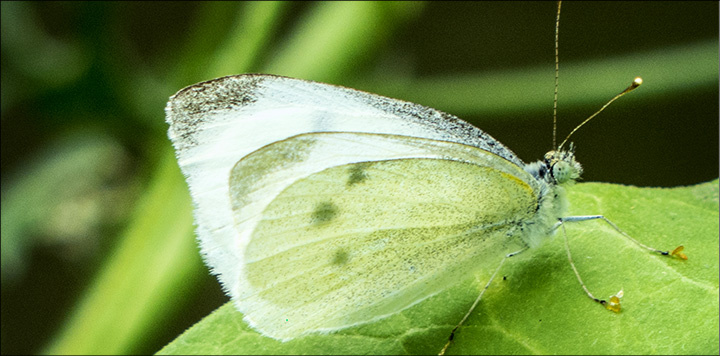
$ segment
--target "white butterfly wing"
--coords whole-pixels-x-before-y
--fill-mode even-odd
[[[537,206],[538,192],[535,181],[519,167],[492,153],[456,143],[392,135],[352,133],[314,133],[296,136],[264,147],[243,159],[233,168],[230,180],[231,198],[237,233],[229,248],[241,253],[228,268],[233,270],[225,284],[248,322],[266,335],[285,341],[309,332],[335,330],[375,320],[409,307],[472,275],[471,270],[493,268],[504,254],[521,248],[513,238],[519,222],[531,219]]]
[[[374,314],[352,314],[358,317],[341,320],[338,316],[325,314],[311,303],[305,308],[299,306],[279,308],[271,296],[280,289],[271,284],[258,287],[257,276],[248,274],[248,252],[253,243],[261,243],[272,252],[271,233],[257,234],[258,226],[268,219],[266,209],[289,187],[300,180],[316,175],[329,168],[360,162],[381,161],[415,158],[450,159],[508,171],[503,173],[518,180],[532,199],[537,199],[535,181],[519,167],[523,164],[509,150],[480,130],[454,117],[426,107],[340,87],[275,76],[243,75],[198,84],[182,90],[171,99],[166,110],[170,128],[169,135],[175,145],[179,163],[188,180],[195,205],[195,216],[203,255],[248,321],[266,334],[279,339],[289,339],[309,331],[335,329],[350,325],[377,317],[379,312],[390,313],[406,306],[389,299],[377,306]],[[407,293],[414,295],[410,300],[418,301],[435,291],[408,287]],[[334,308],[351,314],[356,299]],[[277,323],[282,316],[293,316],[294,327]],[[363,132],[408,135],[417,138],[386,135],[368,135]],[[297,135],[309,132],[327,132],[343,131],[347,133]],[[392,201],[379,200],[378,204],[392,205]],[[280,314],[271,313],[274,307]]]
[[[509,149],[481,130],[454,116],[425,106],[338,86],[272,75],[247,74],[220,78],[196,84],[181,90],[169,100],[166,110],[167,120],[170,125],[169,135],[178,152],[181,165],[188,165],[216,157],[220,150],[236,160],[263,146],[298,134],[312,132],[360,132],[393,134],[456,142],[477,147],[499,155],[518,165],[524,165]]]

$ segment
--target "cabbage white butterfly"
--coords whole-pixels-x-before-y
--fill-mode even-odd
[[[286,341],[311,332],[327,332],[379,319],[398,312],[443,290],[464,278],[468,267],[487,269],[496,267],[507,253],[538,245],[553,228],[565,209],[564,186],[578,178],[582,170],[571,149],[551,152],[541,161],[526,165],[506,147],[476,127],[448,114],[423,106],[342,87],[277,76],[248,74],[221,78],[186,87],[171,98],[166,109],[172,139],[180,165],[187,178],[195,205],[197,231],[204,257],[250,325],[269,337]]]
[[[571,184],[582,172],[572,149],[552,151],[541,161],[526,165],[509,149],[479,129],[451,115],[427,107],[346,88],[278,76],[250,74],[220,78],[185,88],[172,97],[166,110],[172,140],[193,196],[202,252],[247,322],[264,335],[284,341],[315,332],[329,332],[381,319],[405,309],[444,290],[465,278],[469,270],[493,270],[510,253],[537,245],[553,229],[565,210],[564,185]]]
[[[341,87],[270,75],[242,75],[222,78],[188,87],[171,98],[167,110],[171,138],[177,150],[179,163],[187,177],[194,201],[198,233],[204,256],[250,325],[274,339],[288,340],[312,331],[331,331],[380,318],[410,306],[461,280],[464,266],[478,260],[499,261],[503,255],[497,249],[514,243],[513,230],[532,230],[509,253],[525,245],[536,245],[562,207],[548,198],[556,190],[544,180],[535,179],[512,152],[484,132],[450,115],[422,106]],[[535,165],[536,172],[552,178],[542,166]],[[574,164],[570,153],[567,165]]]

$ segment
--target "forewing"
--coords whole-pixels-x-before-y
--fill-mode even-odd
[[[203,255],[230,295],[241,308],[248,293],[257,292],[249,284],[246,253],[268,206],[293,183],[332,167],[367,162],[423,158],[452,160],[500,170],[512,181],[523,182],[529,191],[537,192],[536,182],[522,170],[523,163],[511,152],[484,132],[453,116],[423,106],[337,86],[269,75],[241,75],[216,79],[183,89],[170,99],[166,111],[170,137],[175,147],[179,164],[187,179],[195,206],[197,229]],[[292,337],[298,333],[319,328],[326,316],[316,318],[316,326],[297,329],[279,338]],[[354,165],[356,174],[352,179],[363,180],[361,165]],[[331,329],[346,322],[328,323]],[[378,200],[379,205],[388,201]]]
[[[494,267],[506,252],[519,249],[513,234],[519,222],[531,218],[535,212],[538,196],[534,181],[519,167],[491,153],[473,147],[447,142],[391,135],[336,133],[302,135],[267,146],[237,163],[230,180],[236,235],[225,249],[239,253],[232,262],[238,273],[221,276],[249,323],[267,335],[279,339],[290,339],[308,332],[334,330],[374,320],[402,310],[472,275],[474,270]]]

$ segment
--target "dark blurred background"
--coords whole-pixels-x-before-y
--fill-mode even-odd
[[[324,3],[108,2],[2,2],[1,104],[2,240],[2,353],[153,353],[227,300],[200,260],[193,239],[188,191],[172,159],[163,110],[168,97],[186,85],[219,76],[247,72],[265,72],[333,83],[411,101],[452,113],[475,124],[515,151],[525,162],[537,159],[552,147],[552,114],[554,79],[554,27],[556,4],[547,2]],[[718,177],[718,2],[564,2],[560,36],[559,140],[640,74],[646,84],[616,103],[572,137],[585,170],[584,180],[636,185],[668,187],[704,182]]]

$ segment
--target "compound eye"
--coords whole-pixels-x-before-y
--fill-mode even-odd
[[[551,165],[551,173],[556,182],[561,184],[566,182],[571,178],[568,172],[568,163],[564,161],[557,161]]]

